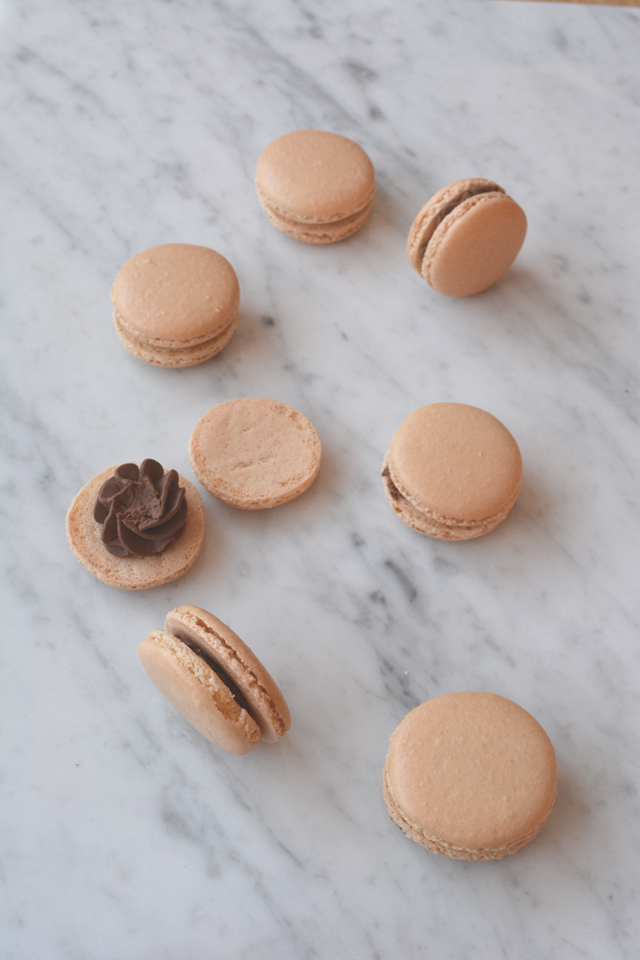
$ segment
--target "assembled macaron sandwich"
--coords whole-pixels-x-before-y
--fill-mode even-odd
[[[140,660],[152,680],[177,711],[208,740],[227,752],[238,755],[245,755],[261,740],[274,743],[286,734],[291,722],[287,704],[275,681],[247,645],[225,624],[212,614],[197,606],[185,605],[168,612],[164,628],[152,631],[139,645]]]
[[[116,331],[122,343],[132,355],[150,364],[174,368],[193,366],[213,357],[227,345],[238,325],[239,287],[235,271],[223,256],[207,247],[181,243],[169,243],[150,248],[132,257],[118,272],[111,291]]]
[[[498,281],[512,265],[524,241],[528,223],[523,210],[497,183],[481,178],[470,178],[453,183],[437,192],[418,213],[408,235],[407,253],[410,264],[434,290],[451,297],[464,297],[484,291]]]
[[[283,135],[269,144],[261,153],[257,163],[256,186],[259,202],[270,221],[279,231],[295,239],[312,244],[329,244],[349,237],[362,227],[371,214],[376,188],[374,168],[368,156],[360,146],[348,138],[324,130],[300,130]]]

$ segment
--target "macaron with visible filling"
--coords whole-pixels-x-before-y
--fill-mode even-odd
[[[74,498],[66,517],[66,530],[70,546],[76,557],[96,578],[112,586],[127,590],[143,590],[166,584],[184,575],[196,561],[204,542],[205,520],[203,505],[196,488],[174,470],[167,471],[155,460],[148,459],[139,464],[129,463],[104,470],[87,483]]]
[[[398,517],[405,523],[424,535],[441,540],[468,540],[488,533],[504,520],[514,504],[522,485],[522,461],[517,442],[503,424],[490,414],[476,407],[454,403],[436,403],[419,408],[407,417],[397,430],[383,463],[382,476],[387,500]]]
[[[152,680],[177,711],[210,742],[231,753],[241,755],[248,753],[261,739],[267,742],[276,742],[288,731],[291,722],[288,706],[277,684],[252,651],[230,628],[212,614],[196,606],[186,605],[171,611],[166,618],[164,630],[154,630],[138,645],[140,660]]]
[[[262,152],[258,160],[256,174],[256,187],[260,203],[269,220],[278,230],[295,239],[312,244],[332,243],[349,237],[362,227],[371,213],[376,189],[374,168],[367,154],[354,141],[334,133],[320,130],[301,130],[286,134],[273,141]]]
[[[410,264],[434,290],[451,297],[464,297],[484,291],[498,281],[512,265],[523,244],[528,223],[523,210],[501,187],[492,181],[480,178],[471,178],[452,183],[435,194],[419,212],[408,234],[407,253]]]
[[[262,398],[244,398],[224,402],[210,409],[196,424],[190,440],[189,453],[193,469],[200,482],[213,496],[236,508],[248,510],[267,509],[286,503],[303,493],[313,482],[320,468],[321,456],[321,443],[315,428],[305,416],[281,402]]]
[[[117,274],[111,293],[114,309],[114,323],[121,342],[132,355],[146,362],[164,367],[181,368],[201,363],[220,352],[229,342],[238,325],[239,287],[235,271],[224,257],[207,247],[188,244],[172,243],[152,247],[132,257]]]
[[[533,840],[544,826],[556,797],[556,760],[553,746],[543,728],[528,712],[510,700],[492,693],[460,692],[436,697],[415,708],[406,716],[391,737],[383,777],[383,796],[390,817],[409,838],[436,853],[460,860],[499,860]]]

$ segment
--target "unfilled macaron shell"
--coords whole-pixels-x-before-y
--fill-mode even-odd
[[[188,480],[179,475],[179,485],[185,488],[188,513],[184,532],[178,540],[161,553],[147,557],[117,557],[107,551],[102,540],[102,525],[94,519],[93,512],[98,493],[103,485],[114,473],[115,467],[110,467],[97,475],[84,486],[75,497],[68,511],[66,521],[67,538],[74,554],[87,570],[100,580],[119,589],[130,590],[148,589],[174,581],[185,574],[195,562],[203,546],[205,531],[205,519],[203,505],[197,490]]]
[[[410,263],[436,291],[452,297],[462,297],[479,293],[496,283],[512,265],[524,241],[527,227],[526,217],[521,207],[494,182],[480,178],[470,178],[449,185],[433,196],[417,215],[408,236],[407,253]]]
[[[205,488],[215,497],[237,508],[249,510],[267,509],[282,504],[300,495],[311,485],[318,473],[321,459],[321,443],[316,431],[308,419],[296,410],[280,402],[262,398],[243,398],[222,403],[211,409],[198,421],[191,437],[189,451],[194,472]]]
[[[471,539],[489,532],[506,517],[515,502],[522,484],[522,462],[517,443],[503,424],[485,410],[464,404],[438,403],[421,407],[406,418],[397,430],[383,464],[383,479],[388,502],[404,522],[426,535],[441,539]]]
[[[175,243],[153,247],[134,256],[119,271],[113,286],[114,319],[119,337],[128,350],[141,359],[163,366],[186,366],[201,362],[219,351],[226,345],[237,325],[239,298],[239,287],[235,271],[224,257],[207,247]]]
[[[225,673],[241,691],[248,705],[250,714],[260,729],[261,739],[267,742],[276,742],[288,731],[291,722],[288,706],[279,688],[267,670],[253,652],[232,629],[208,611],[194,605],[184,605],[168,613],[165,622],[165,630],[179,639],[191,645],[197,645],[221,667]]]
[[[302,130],[287,134],[275,140],[264,149],[259,158],[256,173],[256,186],[260,202],[271,222],[282,232],[307,243],[329,243],[346,238],[359,230],[370,214],[375,194],[375,173],[369,157],[355,141],[330,132],[318,130]]]
[[[408,714],[391,737],[383,778],[383,793],[390,817],[410,838],[437,853],[458,859],[475,860],[499,859],[514,852],[532,840],[544,826],[556,797],[556,760],[552,744],[540,724],[525,710],[506,698],[491,693],[464,692],[448,694],[427,701]]]

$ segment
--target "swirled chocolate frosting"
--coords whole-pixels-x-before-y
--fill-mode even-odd
[[[116,469],[113,476],[102,485],[94,509],[94,519],[103,525],[102,540],[108,552],[119,557],[146,557],[160,553],[176,541],[184,532],[187,515],[187,505],[184,488],[178,485],[178,473],[173,469],[166,473],[159,462],[146,458],[139,467],[133,463],[123,464]]]

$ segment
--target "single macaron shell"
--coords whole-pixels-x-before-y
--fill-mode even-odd
[[[462,297],[479,293],[496,283],[512,265],[524,241],[527,228],[526,216],[520,206],[495,182],[480,178],[471,178],[453,183],[436,193],[419,212],[410,230],[407,242],[407,254],[412,267],[437,291],[451,297]]]
[[[248,646],[225,624],[207,611],[193,605],[184,605],[167,614],[164,630],[154,630],[139,645],[140,659],[151,679],[179,713],[208,740],[228,752],[243,756],[261,740],[274,742],[283,737],[290,727],[290,714],[282,693],[271,676]]]
[[[118,335],[126,348],[135,356],[149,363],[169,367],[184,367],[200,363],[218,353],[230,340],[238,324],[239,286],[235,272],[225,257],[206,247],[188,244],[173,243],[153,247],[132,257],[117,274],[111,293],[114,306],[114,321]]]
[[[408,416],[398,428],[384,460],[382,474],[386,496],[394,512],[409,526],[430,537],[446,540],[467,540],[486,534],[504,520],[514,504],[522,485],[522,461],[517,442],[499,420],[480,408],[457,403],[437,403],[421,407]]]
[[[371,212],[376,189],[374,168],[369,158],[359,145],[345,137],[323,130],[300,130],[285,135],[273,141],[261,152],[256,169],[256,187],[260,203],[269,219],[278,230],[303,242],[319,244],[335,242],[353,234],[365,223]]]
[[[463,860],[493,860],[513,853],[535,838],[546,822],[556,797],[556,759],[551,741],[539,723],[525,710],[510,700],[492,693],[461,692],[447,694],[427,701],[409,713],[392,735],[383,775],[383,796],[391,819],[414,841],[441,855]]]
[[[249,510],[267,509],[284,503],[300,495],[312,484],[320,468],[321,456],[321,442],[315,429],[307,418],[292,408],[280,402],[262,398],[244,398],[225,402],[210,409],[197,423],[190,439],[189,452],[194,472],[204,487],[215,497],[234,507]]]
[[[72,502],[66,517],[66,531],[70,546],[77,559],[87,570],[104,583],[125,590],[137,590],[148,589],[171,582],[182,576],[193,566],[203,546],[205,531],[205,518],[203,505],[197,490],[190,482],[179,474],[178,479],[180,486],[184,488],[187,507],[186,525],[183,534],[164,551],[155,555],[143,557],[129,556],[120,557],[108,552],[102,540],[103,525],[94,519],[94,507],[101,488],[113,475],[116,467],[110,467],[92,478],[78,493]]]

